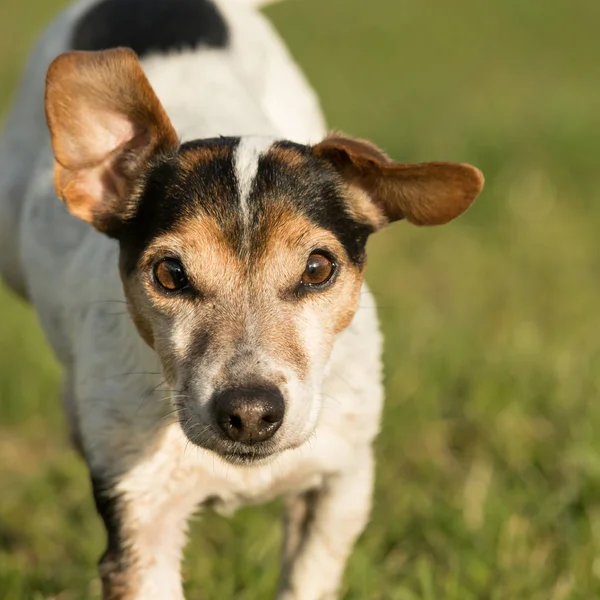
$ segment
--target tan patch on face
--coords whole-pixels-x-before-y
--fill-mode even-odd
[[[338,334],[349,326],[355,314],[359,304],[360,292],[364,276],[364,272],[366,265],[366,260],[362,268],[354,268],[352,279],[349,286],[348,293],[344,300],[337,305],[335,333]]]
[[[142,336],[159,354],[168,380],[176,381],[181,361],[188,359],[189,345],[201,331],[211,332],[218,327],[219,316],[222,311],[215,308],[225,303],[230,304],[225,292],[231,287],[237,287],[239,280],[233,281],[240,269],[237,259],[226,243],[222,232],[214,220],[207,217],[195,217],[186,220],[184,225],[161,237],[148,247],[141,260],[139,271],[125,282],[125,290],[133,320]],[[164,294],[154,280],[154,266],[163,258],[174,254],[179,256],[189,281],[194,291],[193,295]],[[215,336],[216,345],[223,345],[230,337],[226,327]],[[185,323],[185,335],[177,337],[172,334],[181,323]]]
[[[269,149],[268,155],[276,159],[277,161],[290,168],[297,169],[304,167],[306,159],[297,149],[280,145],[275,145]]]
[[[255,232],[258,245],[247,253],[238,254],[216,221],[210,216],[199,214],[186,219],[168,234],[157,239],[145,252],[141,261],[141,273],[125,284],[133,318],[142,336],[153,345],[161,358],[167,375],[174,379],[182,366],[204,361],[220,361],[218,384],[224,385],[254,377],[268,376],[273,382],[278,368],[291,368],[301,381],[307,378],[315,360],[326,360],[335,335],[348,326],[356,311],[364,270],[349,261],[340,242],[331,232],[317,227],[308,219],[283,203],[271,202],[262,215],[260,231]],[[194,293],[177,295],[163,294],[153,281],[153,265],[163,257],[174,255],[181,260]],[[319,290],[302,291],[299,286],[309,255],[316,250],[326,251],[335,258],[337,272],[331,285]],[[205,358],[199,354],[197,341],[203,334],[209,340]]]
[[[222,230],[213,218],[203,215],[197,215],[186,219],[168,234],[159,238],[148,247],[141,262],[143,267],[153,264],[159,257],[175,253],[180,257],[188,278],[196,290],[207,300],[213,300],[224,288],[238,280],[243,268],[241,260],[237,257],[229,245]],[[173,304],[173,298],[155,292],[152,300],[167,312]]]
[[[313,307],[320,323],[314,323],[314,326],[320,326],[325,329],[333,325],[333,333],[338,333],[348,326],[356,310],[365,268],[355,266],[345,256],[344,248],[331,232],[317,227],[303,215],[291,211],[278,216],[277,224],[269,238],[269,243],[265,252],[266,257],[277,257],[277,261],[272,261],[265,269],[264,276],[269,279],[284,281],[288,279],[292,285],[297,284],[300,280],[308,258],[313,251],[324,250],[332,254],[335,259],[337,271],[332,284],[319,290],[309,291],[301,296],[297,301],[288,303],[292,312],[297,312],[297,305],[307,304]],[[294,279],[290,277],[290,265],[294,265]],[[309,322],[305,326],[312,326]]]
[[[199,216],[188,220],[167,238],[160,241],[170,247],[185,248],[181,255],[189,278],[203,296],[204,309],[195,316],[195,327],[213,330],[212,343],[223,350],[239,347],[260,347],[264,353],[291,366],[301,378],[305,376],[308,368],[308,360],[300,345],[295,323],[293,305],[289,306],[281,300],[281,287],[291,275],[285,268],[285,258],[270,256],[270,248],[266,246],[249,257],[241,258],[232,248],[217,223],[211,217]],[[299,231],[289,230],[288,235],[302,235]],[[274,237],[280,232],[272,232]]]
[[[356,220],[360,222],[365,222],[369,224],[376,230],[381,228],[387,224],[387,218],[381,209],[373,203],[367,192],[358,186],[350,183],[347,186],[346,202],[349,214]]]
[[[226,158],[232,149],[226,146],[212,145],[204,145],[206,146],[201,146],[190,148],[183,152],[179,156],[179,163],[183,171],[189,173],[193,172],[200,165],[219,158]]]

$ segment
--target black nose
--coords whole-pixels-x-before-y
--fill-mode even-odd
[[[263,387],[247,389],[234,388],[225,390],[213,398],[216,420],[219,426],[231,440],[250,445],[270,439],[280,427],[284,416],[284,399],[279,389]]]

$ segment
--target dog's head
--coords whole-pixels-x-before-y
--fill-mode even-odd
[[[231,460],[257,460],[304,443],[315,429],[321,406],[319,391],[336,334],[349,325],[356,310],[365,266],[365,246],[368,236],[393,220],[405,219],[420,226],[446,223],[466,210],[483,187],[482,173],[469,165],[447,163],[398,165],[369,142],[334,135],[311,147],[263,138],[223,138],[181,143],[132,51],[118,49],[97,53],[68,53],[53,62],[47,76],[46,113],[56,160],[55,181],[57,192],[71,212],[120,242],[122,280],[130,311],[141,336],[159,355],[168,381],[178,392],[174,400],[184,432],[190,440]]]

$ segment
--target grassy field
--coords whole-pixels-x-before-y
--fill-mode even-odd
[[[378,448],[378,480],[372,521],[353,554],[345,580],[344,598],[355,600],[589,600],[600,597],[600,62],[600,3],[589,0],[509,0],[437,2],[433,0],[292,0],[267,10],[319,92],[332,126],[375,140],[398,160],[461,160],[476,163],[487,175],[486,191],[466,215],[448,227],[421,230],[399,223],[371,241],[369,279],[375,292],[386,336],[387,407]],[[0,600],[56,598],[63,600],[98,597],[95,562],[103,547],[103,533],[94,511],[84,468],[68,447],[58,396],[59,371],[48,352],[32,313],[7,293],[0,291]],[[274,591],[279,548],[278,505],[243,511],[230,521],[207,514],[195,524],[185,566],[189,598],[207,600],[266,600]],[[31,40],[63,2],[57,0],[6,0],[0,7],[0,104],[6,106]]]

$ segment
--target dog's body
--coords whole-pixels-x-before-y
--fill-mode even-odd
[[[52,183],[55,160],[49,143],[43,111],[44,74],[51,61],[62,52],[130,45],[139,52],[144,72],[179,136],[187,140],[232,136],[251,136],[210,141],[175,150],[170,129],[159,143],[169,145],[170,166],[162,178],[221,159],[218,173],[208,170],[216,191],[231,171],[233,184],[224,191],[239,198],[237,238],[252,235],[266,208],[252,208],[265,156],[289,169],[305,163],[314,170],[309,146],[277,145],[281,138],[304,144],[320,141],[325,134],[322,116],[314,94],[265,20],[250,8],[232,0],[178,0],[169,6],[181,8],[181,29],[190,21],[189,6],[201,7],[211,27],[187,31],[197,48],[174,52],[172,36],[138,37],[115,26],[115,5],[126,11],[136,0],[82,1],[64,12],[47,31],[33,55],[0,144],[0,266],[6,282],[35,306],[48,339],[65,368],[64,398],[73,436],[89,465],[98,509],[109,532],[108,550],[100,566],[106,599],[182,599],[179,566],[188,516],[205,503],[229,513],[242,505],[286,497],[286,533],[279,599],[318,600],[336,597],[346,559],[368,518],[373,476],[372,443],[378,431],[383,397],[380,366],[381,342],[373,302],[362,280],[362,250],[351,256],[358,234],[340,244],[324,230],[337,231],[338,224],[319,216],[319,238],[338,250],[340,301],[322,318],[336,321],[325,342],[318,340],[304,312],[301,349],[272,304],[265,309],[270,335],[257,307],[274,303],[244,277],[212,305],[213,340],[237,332],[230,351],[214,346],[184,384],[182,371],[200,342],[190,343],[191,327],[174,321],[160,331],[141,296],[138,278],[129,267],[132,239],[110,230],[108,238],[72,216],[56,197]],[[283,382],[286,417],[264,455],[233,454],[212,429],[206,435],[193,429],[195,413],[185,402],[208,386],[215,396],[217,370],[227,371],[228,385],[250,386],[248,376]],[[80,212],[90,194],[74,199],[71,174],[88,176],[89,167],[72,167],[86,149],[69,153],[70,140],[64,141],[63,122],[79,110],[75,104],[62,112],[62,103],[76,101],[93,83],[73,93],[74,78],[89,66],[76,62],[50,71],[45,104],[56,158],[56,186],[70,211],[107,233],[106,222]],[[366,210],[359,220],[374,230],[387,220],[406,217],[415,223],[445,222],[466,208],[482,186],[478,174],[459,211],[433,217],[403,209],[366,209],[365,192],[359,193],[350,213]],[[88,73],[102,73],[104,90],[124,71],[117,84],[129,88],[141,77],[128,54],[114,54],[110,69],[99,63]],[[114,116],[120,97],[116,94],[109,109],[90,120],[73,116],[70,131],[100,127],[98,138],[106,134],[102,115]],[[388,160],[370,147],[342,143],[333,153],[358,151],[369,163]],[[307,352],[314,364],[302,377],[292,374]],[[151,101],[154,117],[164,131],[169,123]],[[170,370],[182,348],[187,349],[175,375]],[[233,260],[232,255],[214,269],[221,274]],[[139,46],[140,41],[154,43],[155,52]],[[218,240],[206,262],[221,252]],[[157,240],[172,226],[160,226]],[[168,286],[177,270],[166,271]],[[168,350],[161,350],[164,336],[169,337]],[[330,148],[326,145],[318,151],[329,157]],[[197,226],[208,232],[204,216]],[[267,188],[275,175],[264,175]],[[266,341],[279,330],[281,339]],[[165,299],[153,297],[153,308]],[[154,136],[153,124],[143,130]],[[89,189],[106,183],[100,178]]]

